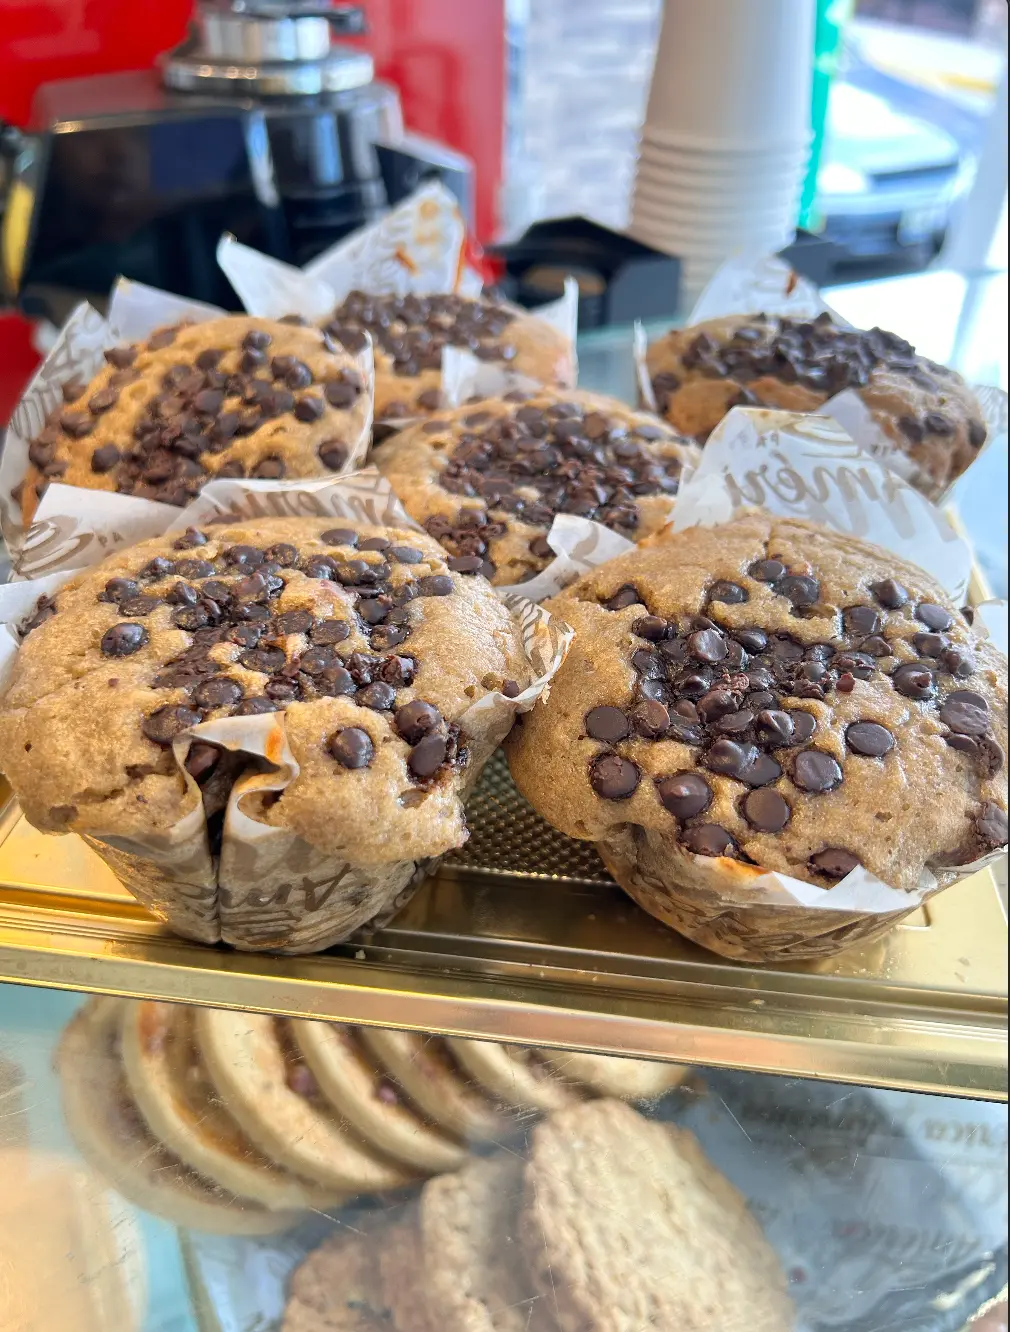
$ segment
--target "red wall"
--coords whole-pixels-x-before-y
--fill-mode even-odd
[[[375,55],[378,75],[399,86],[408,127],[441,140],[471,157],[476,163],[476,232],[482,242],[495,237],[495,204],[501,173],[505,76],[503,0],[362,0],[371,30],[365,44]],[[151,66],[158,54],[183,39],[191,9],[191,0],[0,0],[0,118],[24,125],[35,89],[43,82]],[[24,322],[10,316],[0,318],[0,421],[6,420],[31,360]],[[13,374],[2,368],[16,364]]]

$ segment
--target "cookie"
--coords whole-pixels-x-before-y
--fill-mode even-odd
[[[448,1037],[448,1045],[459,1064],[483,1090],[514,1110],[551,1112],[576,1103],[582,1099],[582,1092],[566,1082],[534,1051],[525,1047],[488,1041]]]
[[[676,429],[703,442],[731,407],[759,405],[811,413],[842,390],[856,391],[890,442],[881,460],[931,498],[937,499],[974,460],[986,439],[987,431],[979,401],[957,373],[919,355],[907,341],[878,328],[867,331],[844,328],[825,313],[810,321],[763,315],[723,317],[671,332],[648,347],[647,362],[658,409]]]
[[[538,1048],[536,1054],[562,1077],[582,1084],[600,1096],[637,1100],[655,1098],[680,1085],[691,1070],[688,1066],[621,1056],[616,1057],[575,1050]]]
[[[294,1043],[287,1022],[270,1016],[201,1008],[196,1015],[196,1036],[199,1054],[216,1089],[247,1136],[269,1159],[314,1183],[353,1194],[378,1192],[406,1186],[417,1176],[369,1149],[321,1095],[318,1086]]]
[[[523,1188],[523,1166],[518,1156],[500,1156],[471,1160],[460,1172],[428,1182],[421,1195],[419,1214],[423,1274],[421,1292],[423,1302],[436,1317],[441,1332],[558,1332],[552,1315],[550,1293],[537,1287],[523,1251],[520,1233],[523,1222],[520,1210]]]
[[[68,382],[63,389],[64,401],[29,447],[29,466],[21,497],[23,520],[28,524],[49,482],[119,493],[180,506],[187,505],[210,479],[233,477],[272,479],[332,476],[343,468],[370,425],[371,402],[354,358],[316,329],[246,316],[229,316],[157,330],[146,342],[107,350],[105,367],[88,383]]]
[[[368,1143],[406,1167],[426,1173],[437,1173],[458,1168],[468,1156],[465,1148],[422,1117],[369,1056],[354,1028],[334,1023],[299,1021],[290,1023],[290,1033],[324,1097]]]
[[[238,1196],[252,1200],[272,1210],[310,1209],[316,1212],[334,1211],[346,1200],[346,1193],[318,1187],[281,1169],[255,1147],[232,1116],[214,1088],[199,1059],[194,1032],[195,1010],[184,1005],[148,1002],[128,1003],[123,1008],[121,1033],[123,1065],[130,1091],[152,1134],[198,1174]]]
[[[267,1235],[287,1228],[299,1218],[297,1213],[271,1210],[244,1200],[200,1177],[152,1136],[130,1094],[120,1059],[120,1032],[123,1002],[115,999],[103,998],[88,1000],[63,1032],[56,1054],[56,1067],[60,1080],[65,1124],[84,1160],[111,1183],[130,1203],[176,1225],[216,1234],[237,1235]]]
[[[384,1237],[378,1256],[382,1296],[391,1311],[394,1332],[442,1332],[438,1319],[429,1313],[423,1294],[424,1274],[421,1241],[416,1212],[412,1211],[390,1226]]]
[[[684,468],[697,462],[699,451],[655,418],[602,395],[545,389],[534,394],[480,401],[402,430],[379,447],[372,456],[411,516],[452,553],[451,568],[480,568],[494,583],[506,585],[525,581],[556,558],[545,538],[556,515],[567,514],[592,519],[631,540],[642,539],[667,524]]]
[[[645,1119],[621,1101],[596,1100],[552,1116],[533,1130],[518,1234],[537,1287],[557,1321],[560,1332],[634,1332],[644,1327],[684,1332],[787,1332],[794,1327],[794,1315],[780,1263],[740,1194],[706,1158],[691,1132]]]
[[[589,573],[548,604],[577,634],[545,706],[536,709],[506,746],[515,783],[540,814],[565,834],[593,842],[616,880],[649,912],[713,950],[744,959],[823,956],[887,930],[906,910],[869,914],[854,908],[829,912],[753,903],[750,884],[768,870],[802,880],[827,893],[858,865],[901,893],[916,890],[925,871],[942,887],[959,877],[961,867],[1006,844],[1007,660],[978,635],[931,577],[882,549],[805,522],[753,514],[717,528],[693,528],[645,545]]]
[[[352,290],[324,327],[332,340],[354,354],[364,348],[366,332],[372,337],[375,360],[375,417],[377,421],[429,415],[442,408],[442,349],[450,345],[473,353],[479,360],[496,364],[541,383],[568,387],[574,385],[576,374],[574,350],[566,337],[550,323],[515,306],[452,295],[375,296]]]
[[[384,1298],[379,1277],[378,1261],[385,1239],[384,1233],[362,1235],[341,1229],[310,1253],[293,1274],[280,1332],[391,1332],[390,1309]]]
[[[85,834],[132,891],[180,932],[204,941],[303,952],[325,948],[392,906],[431,859],[466,841],[463,799],[512,719],[504,707],[479,711],[463,732],[459,719],[494,690],[519,691],[533,681],[519,623],[482,578],[451,570],[439,543],[417,530],[312,517],[263,519],[156,538],[125,550],[73,578],[33,617],[0,708],[0,761],[30,823],[43,831]],[[292,840],[275,862],[242,862],[242,887],[219,894],[206,825],[220,816],[236,783],[262,767],[211,743],[193,744],[185,760],[188,782],[173,759],[172,741],[202,721],[283,713],[283,738],[299,770],[277,799],[245,796],[244,811]],[[142,849],[176,846],[186,891],[172,889]],[[334,883],[322,883],[329,864]]]
[[[475,1087],[456,1061],[446,1042],[440,1038],[419,1033],[370,1027],[360,1029],[361,1038],[368,1049],[412,1102],[443,1129],[466,1141],[496,1140],[510,1130],[510,1119],[503,1109]]]

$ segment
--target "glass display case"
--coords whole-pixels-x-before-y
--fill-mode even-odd
[[[822,962],[750,966],[704,952],[640,911],[616,889],[593,850],[550,829],[516,793],[503,762],[491,761],[466,811],[471,835],[391,921],[313,958],[236,953],[175,938],[144,911],[81,840],[38,835],[3,790],[0,850],[0,1323],[1,1332],[528,1332],[785,1332],[950,1332],[1006,1326],[1007,1240],[1006,862],[984,870],[922,907],[884,938]],[[835,305],[859,323],[909,331],[926,307],[944,347],[922,350],[1006,386],[1006,279],[933,275],[832,294]],[[957,502],[978,558],[974,600],[1006,588],[1006,439],[974,467]],[[606,330],[580,346],[581,383],[630,397],[633,381],[630,330]]]

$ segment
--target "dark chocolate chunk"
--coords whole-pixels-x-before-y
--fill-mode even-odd
[[[120,460],[121,455],[118,447],[113,444],[107,444],[95,449],[91,457],[91,470],[97,474],[104,474],[112,470]]]
[[[924,665],[913,663],[906,663],[896,668],[890,678],[895,689],[904,696],[919,701],[931,698],[935,692],[935,679],[933,673]]]
[[[595,758],[590,766],[590,782],[595,792],[603,798],[613,800],[625,799],[631,796],[638,786],[641,775],[639,768],[631,761],[616,754],[604,753]]]
[[[757,737],[761,743],[773,747],[781,747],[793,743],[794,735],[794,725],[792,717],[788,712],[776,709],[764,709],[757,714],[755,728]]]
[[[801,789],[810,793],[825,793],[837,788],[842,783],[843,775],[841,765],[830,755],[814,749],[808,749],[799,752],[794,758],[792,766],[792,781]]]
[[[686,830],[682,838],[683,844],[687,850],[694,854],[712,857],[734,856],[736,852],[736,845],[731,835],[719,824],[705,824],[692,827]]]
[[[219,707],[231,707],[242,699],[244,691],[238,682],[223,676],[217,676],[201,683],[195,692],[194,700],[202,708],[211,709]]]
[[[645,699],[636,704],[630,716],[635,732],[647,739],[657,739],[665,734],[670,724],[670,716],[665,706],[660,701]]]
[[[899,609],[907,603],[909,596],[907,590],[893,579],[886,579],[870,586],[870,590],[881,605],[889,609]]]
[[[636,589],[631,585],[626,584],[620,588],[607,600],[602,603],[607,610],[618,611],[642,602],[642,598]]]
[[[111,387],[106,387],[96,392],[88,401],[88,408],[93,414],[100,415],[115,406],[119,398],[117,390]]]
[[[390,549],[388,553],[390,558],[402,564],[415,564],[421,562],[424,558],[423,552],[416,548],[407,546],[395,546]]]
[[[723,660],[727,656],[728,648],[724,636],[716,629],[701,629],[691,634],[687,640],[687,646],[690,653],[696,660],[708,663],[716,663]]]
[[[298,609],[280,613],[273,621],[275,633],[282,634],[306,633],[314,627],[314,617],[310,611],[303,609]],[[345,625],[344,638],[349,631]],[[339,621],[331,623],[344,623]]]
[[[329,439],[321,443],[318,447],[318,454],[323,464],[331,470],[338,471],[346,464],[349,454],[348,446],[337,439]]]
[[[985,847],[993,849],[1005,846],[1008,841],[1008,813],[993,802],[986,802],[975,821],[975,827],[979,836]]]
[[[786,575],[786,566],[776,559],[764,559],[756,562],[749,567],[747,571],[750,576],[758,581],[775,584]]]
[[[638,636],[654,642],[660,641],[666,637],[668,626],[666,621],[658,616],[647,615],[636,620],[632,625],[632,632]]]
[[[389,685],[382,681],[376,681],[359,690],[356,697],[356,701],[359,705],[386,712],[394,706],[396,697],[395,690]]]
[[[141,625],[133,623],[119,623],[107,630],[101,639],[101,651],[105,656],[122,657],[134,654],[149,641],[147,630]]]
[[[397,731],[408,744],[415,745],[427,734],[437,728],[442,720],[440,712],[431,704],[415,699],[397,710],[394,720]]]
[[[242,653],[238,659],[239,663],[247,669],[270,675],[285,665],[286,659],[285,654],[282,650],[274,648],[253,648]]]
[[[862,636],[876,634],[881,626],[881,616],[873,607],[866,605],[857,605],[846,609],[843,613],[843,624],[848,633]]]
[[[691,818],[703,812],[711,804],[712,792],[707,782],[698,773],[684,772],[656,780],[657,795],[666,810],[679,819],[684,820]]]
[[[990,724],[988,712],[969,702],[959,700],[948,697],[941,706],[938,713],[940,721],[952,731],[958,734],[974,736],[981,736],[989,730]]]
[[[203,782],[210,774],[217,765],[221,755],[221,750],[215,745],[201,742],[197,742],[191,745],[185,763],[186,771],[199,783]]]
[[[944,608],[933,603],[923,602],[917,605],[914,613],[916,618],[929,629],[938,632],[943,632],[949,629],[953,623],[953,616]]]
[[[327,747],[332,757],[343,767],[349,769],[359,769],[369,766],[374,756],[374,746],[368,733],[359,727],[347,727],[335,733],[330,737]]]
[[[745,818],[758,832],[776,833],[782,830],[788,823],[791,813],[788,803],[778,792],[768,789],[752,790],[744,799],[741,806]]]
[[[146,738],[160,745],[169,745],[177,735],[202,721],[200,713],[181,705],[167,705],[157,710],[144,719],[141,729]]]
[[[455,590],[452,578],[447,575],[429,575],[419,579],[417,583],[418,595],[424,597],[438,597],[450,595]]]
[[[718,580],[708,589],[708,600],[730,604],[739,604],[748,601],[749,597],[746,589],[735,583],[725,580]]]
[[[840,848],[827,848],[810,856],[810,866],[815,872],[833,880],[840,880],[853,870],[859,867],[861,863],[858,858],[848,851]]]
[[[796,607],[807,607],[816,604],[820,597],[820,586],[816,579],[805,575],[788,574],[773,585],[773,592],[786,598]]]
[[[266,714],[281,710],[280,704],[262,696],[254,696],[243,700],[233,711],[233,715],[241,716]]]
[[[894,747],[894,737],[888,729],[878,723],[870,721],[863,721],[848,725],[845,734],[846,746],[855,754],[872,757],[881,757]]]
[[[411,751],[407,761],[408,770],[417,778],[424,779],[432,777],[445,762],[448,755],[448,745],[446,737],[438,733],[430,732],[421,738]]]
[[[586,732],[589,737],[610,744],[615,743],[627,737],[632,732],[628,717],[621,709],[611,706],[596,706],[585,715]]]

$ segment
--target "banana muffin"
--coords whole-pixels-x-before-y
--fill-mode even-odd
[[[599,394],[546,388],[532,395],[514,394],[463,407],[405,429],[378,447],[373,458],[412,517],[451,552],[455,566],[480,568],[495,584],[526,582],[555,558],[545,537],[557,513],[591,518],[633,541],[652,534],[668,522],[685,466],[694,466],[700,455],[695,445],[680,438],[655,417]]]
[[[539,383],[570,387],[576,382],[574,350],[569,340],[556,327],[521,308],[484,299],[469,299],[453,294],[432,295],[380,296],[352,290],[324,327],[329,336],[353,353],[364,347],[366,332],[372,336],[375,355],[375,417],[377,421],[429,415],[442,409],[441,372],[443,347],[454,346],[471,352],[480,360],[501,365]]]
[[[106,364],[88,385],[72,380],[63,386],[64,401],[29,447],[29,469],[21,491],[22,514],[28,524],[49,481],[120,493],[180,506],[189,503],[210,479],[233,477],[272,479],[331,476],[341,470],[366,436],[370,422],[370,398],[353,356],[311,327],[244,316],[228,316],[156,330],[143,344],[111,347],[105,354]]]
[[[906,340],[878,328],[866,331],[843,328],[825,312],[812,321],[760,315],[723,317],[669,333],[648,347],[647,364],[659,412],[677,429],[702,443],[733,406],[765,406],[812,413],[841,390],[855,390],[891,443],[881,459],[931,499],[940,496],[974,460],[986,440],[987,430],[979,403],[960,375],[919,355]]]
[[[452,570],[435,540],[415,530],[317,518],[262,519],[159,537],[123,551],[72,579],[30,624],[0,709],[0,762],[31,824],[45,832],[83,834],[136,895],[182,933],[241,946],[309,951],[326,946],[389,907],[429,860],[466,841],[463,798],[512,721],[512,699],[534,680],[519,624],[483,578]],[[258,726],[267,738],[250,754],[248,732]],[[239,782],[243,799],[228,802]]]
[[[806,522],[752,513],[720,527],[691,529],[656,539],[586,575],[546,605],[575,628],[575,644],[554,682],[548,704],[526,719],[506,745],[517,788],[549,822],[570,836],[592,841],[617,882],[649,912],[716,952],[747,959],[820,957],[884,931],[919,901],[877,913],[831,908],[831,888],[860,865],[901,895],[952,883],[966,865],[1007,844],[1007,662],[968,622],[929,576],[884,550]],[[813,905],[756,899],[755,879],[771,870],[814,887]]]

